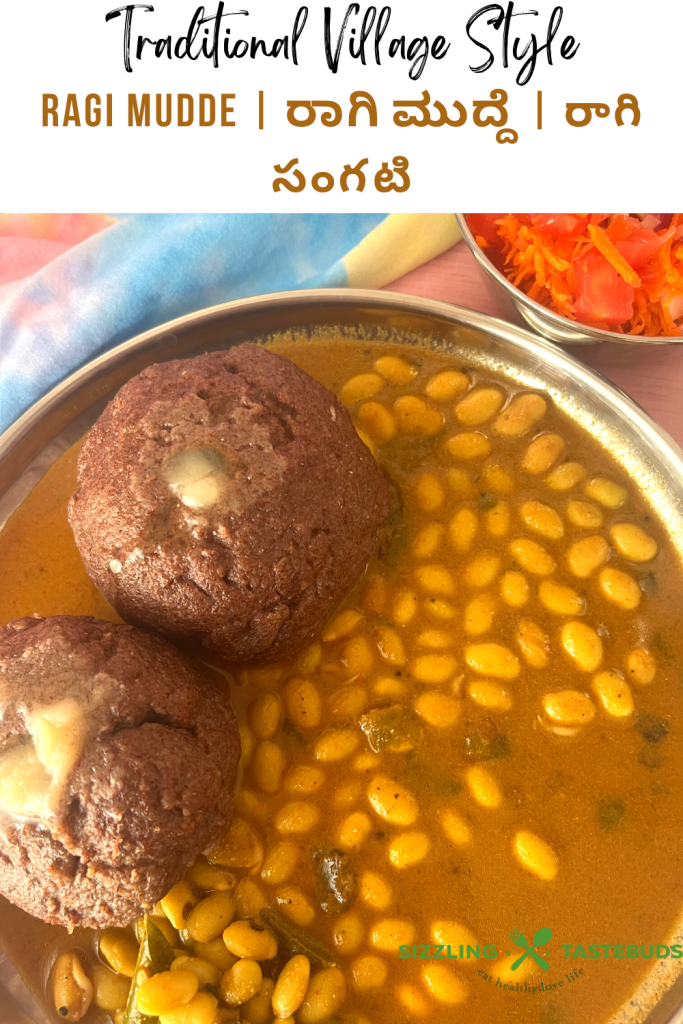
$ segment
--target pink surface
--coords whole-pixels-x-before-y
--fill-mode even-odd
[[[644,346],[632,347],[618,344],[604,343],[588,347],[579,346],[567,349],[579,359],[604,375],[634,399],[683,446],[683,346]],[[487,313],[516,324],[525,325],[506,295],[485,275],[463,242],[444,254],[387,286],[387,290],[446,301]]]

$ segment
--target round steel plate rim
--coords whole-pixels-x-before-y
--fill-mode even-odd
[[[648,337],[624,334],[590,327],[576,323],[538,303],[512,284],[491,262],[478,244],[467,222],[465,214],[456,213],[455,217],[464,239],[479,265],[485,272],[508,296],[533,330],[542,334],[544,338],[557,344],[570,345],[589,345],[605,342],[627,345],[637,345],[658,346],[683,344],[683,335],[676,337],[668,336]]]
[[[23,413],[0,437],[0,460],[4,459],[31,431],[35,425],[67,398],[118,364],[124,364],[133,352],[143,353],[148,346],[157,347],[164,337],[179,329],[235,314],[264,311],[281,306],[289,308],[318,306],[325,308],[336,305],[383,309],[430,317],[499,337],[532,354],[540,354],[549,362],[606,399],[620,415],[639,422],[640,428],[658,452],[683,476],[683,450],[637,403],[606,378],[541,336],[491,316],[450,303],[396,293],[363,289],[329,288],[268,293],[218,304],[186,314],[136,335],[86,363],[56,385]]]

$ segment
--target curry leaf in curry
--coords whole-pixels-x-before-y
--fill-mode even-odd
[[[359,726],[366,736],[371,749],[377,753],[385,749],[397,751],[410,749],[419,742],[421,731],[419,724],[410,710],[404,706],[399,704],[374,708],[364,713],[358,720]]]
[[[652,744],[657,744],[665,740],[668,735],[669,729],[668,721],[664,718],[653,714],[649,712],[643,712],[636,717],[635,728],[645,741]]]
[[[137,961],[124,1013],[123,1024],[153,1024],[159,1018],[144,1014],[137,1009],[136,1003],[137,993],[142,982],[153,975],[170,969],[175,957],[173,949],[159,928],[154,924],[149,915],[146,915],[140,930],[140,943]]]
[[[319,903],[324,913],[335,914],[348,910],[355,896],[358,882],[357,873],[349,855],[342,850],[330,847],[316,847],[311,850],[311,857],[316,877],[316,885]]]
[[[289,957],[299,954],[306,956],[313,966],[328,967],[337,966],[338,962],[325,944],[307,934],[304,930],[298,927],[271,908],[265,907],[260,910],[259,917],[268,928],[275,934],[279,941],[279,951]]]
[[[605,831],[611,831],[619,825],[625,814],[625,808],[622,800],[617,797],[602,798],[598,804],[598,823],[600,828]]]

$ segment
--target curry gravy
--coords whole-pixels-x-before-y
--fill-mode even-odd
[[[601,1024],[627,999],[653,960],[573,957],[574,947],[601,944],[649,948],[668,941],[683,903],[683,791],[677,781],[683,753],[681,566],[655,514],[611,457],[550,404],[529,404],[529,427],[516,435],[518,419],[501,420],[520,390],[424,348],[328,340],[273,345],[341,398],[396,487],[396,507],[364,578],[341,607],[357,612],[332,621],[295,664],[260,667],[220,665],[242,723],[244,757],[236,813],[261,849],[259,863],[240,861],[238,840],[212,858],[235,873],[236,917],[252,915],[266,904],[332,950],[345,979],[346,1001],[326,1020],[388,1024],[411,1021],[564,1024]],[[66,503],[75,486],[76,445],[46,473],[0,534],[0,620],[67,613],[119,620],[86,577],[67,522]],[[35,992],[43,992],[46,971],[56,951],[77,947],[94,962],[95,935],[51,928],[2,903],[0,942]],[[311,851],[342,850],[351,882],[335,914],[322,909],[320,872]],[[283,722],[269,741],[281,752],[271,772],[253,727],[255,699],[265,692],[279,695]],[[401,957],[398,947],[432,946],[447,934],[464,935],[479,955],[437,962]],[[624,523],[637,527],[658,550],[641,562],[622,555],[610,531]],[[575,574],[568,559],[576,542],[599,535],[610,551],[585,577]],[[296,845],[299,857],[290,877],[270,884],[263,869],[276,842]],[[552,929],[552,939],[540,949],[550,968],[543,972],[530,956],[512,972],[522,952],[509,933],[532,937],[541,927]],[[530,473],[529,444],[547,434],[565,442],[545,469]],[[410,803],[403,818],[384,812],[377,779],[388,779]],[[299,692],[315,692],[320,722],[310,730],[297,719]],[[574,622],[588,627],[601,649],[582,662],[583,634],[566,630]],[[585,716],[573,716],[553,696],[568,691],[583,696]],[[263,963],[264,979],[276,978],[284,960]],[[310,824],[297,818],[296,804],[311,807]],[[537,550],[516,541],[532,541],[550,558],[544,570]],[[92,1007],[87,1022],[109,1017]],[[312,789],[295,781],[318,779]]]

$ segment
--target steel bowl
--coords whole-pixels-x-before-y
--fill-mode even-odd
[[[456,214],[456,219],[461,230],[465,241],[482,269],[510,298],[521,315],[533,330],[545,338],[562,345],[587,345],[606,341],[626,345],[666,345],[683,343],[683,335],[676,337],[649,337],[625,334],[594,328],[572,321],[545,307],[514,286],[505,275],[497,269],[477,242],[467,222],[465,214]]]
[[[312,335],[347,336],[363,340],[398,341],[447,350],[470,365],[499,374],[523,386],[546,392],[556,405],[606,447],[646,495],[662,521],[678,553],[683,557],[683,452],[645,412],[609,382],[548,341],[496,319],[444,303],[383,292],[352,290],[317,290],[275,294],[227,303],[196,312],[141,334],[97,358],[57,385],[0,436],[0,528],[55,460],[87,430],[123,383],[152,363],[285,335],[302,340]],[[29,988],[21,979],[21,964],[29,952],[22,943],[20,924],[23,913],[0,898],[0,1024],[47,1024],[56,1020],[38,987]],[[683,962],[667,960],[656,964],[621,1010],[611,1019],[613,1024],[683,1024]],[[50,945],[50,928],[36,921],[40,946]],[[683,942],[683,911],[669,942]]]

